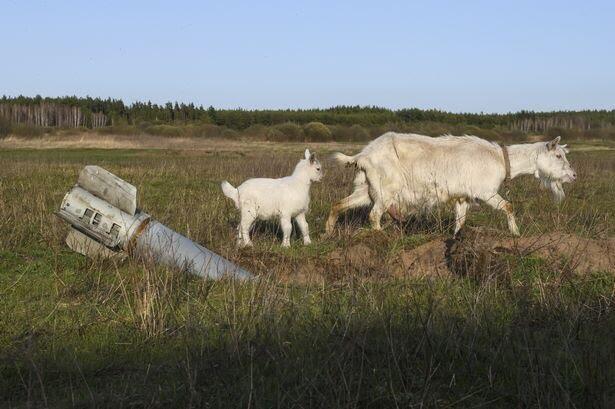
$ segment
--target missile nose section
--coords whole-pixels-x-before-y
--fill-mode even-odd
[[[237,266],[228,260],[222,257],[162,224],[154,220],[149,222],[141,234],[137,237],[132,251],[135,256],[144,258],[163,265],[173,266],[182,270],[205,278],[218,279],[226,276],[241,279],[252,279],[252,274]]]
[[[65,195],[57,215],[72,226],[65,241],[72,250],[92,258],[129,257],[150,260],[158,264],[182,270],[204,278],[215,279],[230,277],[243,280],[252,279],[253,275],[228,260],[153,219],[150,215],[139,210],[136,205],[137,188],[99,166],[86,166],[80,173],[77,184]]]

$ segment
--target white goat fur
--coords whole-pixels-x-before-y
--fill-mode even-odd
[[[455,200],[456,223],[455,235],[464,224],[467,210],[470,204],[478,199],[497,209],[506,212],[510,232],[518,236],[519,232],[510,204],[499,195],[498,191],[506,176],[506,168],[502,148],[497,144],[472,136],[455,136],[447,135],[435,138],[416,134],[402,134],[389,132],[372,141],[358,155],[350,156],[339,153],[334,154],[334,159],[343,164],[357,166],[354,192],[333,206],[327,222],[327,234],[332,232],[340,212],[356,207],[373,205],[370,215],[371,228],[380,229],[380,218],[387,210],[393,217],[421,208],[427,208],[446,201]],[[561,183],[574,181],[576,176],[565,156],[567,147],[558,145],[560,137],[551,141],[508,146],[511,178],[525,174],[533,174],[552,190],[557,200],[561,200],[564,195]]]
[[[305,157],[296,166],[292,175],[276,179],[266,178],[254,178],[246,181],[236,188],[226,181],[221,184],[223,194],[232,200],[241,213],[241,221],[238,227],[238,236],[237,241],[239,246],[248,246],[252,244],[250,237],[250,230],[253,224],[257,219],[264,220],[275,218],[279,219],[283,233],[283,240],[282,245],[286,247],[290,246],[290,237],[292,230],[291,218],[295,218],[303,237],[304,244],[310,244],[309,229],[305,216],[309,208],[310,198],[309,190],[312,181],[318,181],[323,177],[320,162],[306,148]]]

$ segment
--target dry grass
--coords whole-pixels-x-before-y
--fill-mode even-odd
[[[295,235],[291,249],[281,249],[277,225],[263,222],[255,228],[255,249],[234,249],[234,228],[240,217],[219,191],[218,181],[229,178],[234,184],[250,176],[280,176],[288,173],[301,155],[304,145],[205,141],[186,141],[188,151],[176,140],[163,139],[168,145],[136,150],[65,149],[31,150],[25,148],[0,151],[0,366],[0,402],[9,407],[372,407],[492,407],[611,407],[615,401],[614,278],[611,270],[572,276],[542,256],[506,254],[507,274],[491,275],[493,263],[484,264],[482,275],[417,278],[398,272],[400,256],[431,240],[451,235],[453,217],[447,207],[402,226],[387,222],[384,233],[364,230],[364,215],[360,211],[343,219],[335,236],[304,248]],[[67,228],[52,215],[84,164],[99,164],[138,186],[142,208],[170,226],[264,277],[258,283],[210,282],[129,261],[123,263],[92,261],[70,252],[62,242]],[[581,177],[558,208],[532,178],[518,180],[510,193],[524,237],[559,232],[601,241],[613,236],[615,158],[610,151],[575,152],[570,156]],[[330,204],[351,190],[352,172],[325,165],[326,179],[313,187],[312,210],[308,217],[314,239],[320,236]],[[472,212],[467,224],[506,234],[506,218],[485,208]],[[320,156],[340,146],[309,144]],[[357,149],[355,145],[342,147],[347,153]]]
[[[73,134],[59,133],[46,135],[39,137],[28,137],[10,136],[0,139],[0,149],[166,149],[190,151],[229,152],[248,152],[256,150],[280,150],[291,152],[300,149],[307,144],[300,142],[271,142],[247,138],[239,139],[180,137],[168,137],[144,134],[126,135],[102,134],[87,132]],[[594,140],[584,140],[575,143],[575,151],[610,151],[615,150],[615,143],[610,141]],[[309,146],[316,150],[333,151],[342,149],[351,150],[359,150],[366,143],[334,142],[309,142]],[[527,139],[533,142],[547,139],[539,135],[533,135]]]
[[[272,142],[244,139],[200,138],[178,137],[167,137],[142,134],[136,135],[102,135],[90,132],[78,134],[58,134],[48,135],[36,138],[28,138],[13,136],[0,139],[0,149],[168,149],[190,151],[228,152],[247,152],[255,150],[276,150],[293,151],[305,145],[304,143],[278,142]],[[358,148],[362,144],[337,143],[333,142],[323,143],[313,142],[308,144],[315,149],[325,149]]]

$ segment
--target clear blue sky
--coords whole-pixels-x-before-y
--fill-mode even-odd
[[[339,104],[431,108],[458,111],[504,112],[525,109],[542,110],[598,108],[615,108],[615,1],[339,1],[248,1],[56,1],[0,0],[0,94],[57,96],[66,95],[114,97],[130,102],[136,100],[193,102],[218,107],[269,108],[325,107]]]

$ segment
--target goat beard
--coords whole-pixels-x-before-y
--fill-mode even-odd
[[[555,203],[560,203],[565,197],[565,193],[563,189],[562,182],[561,180],[541,177],[540,179],[543,187],[550,190],[552,192]]]

